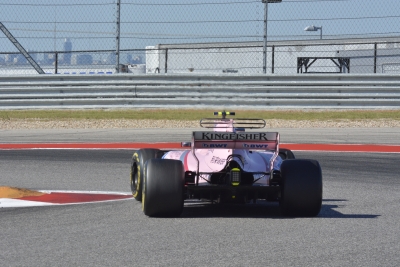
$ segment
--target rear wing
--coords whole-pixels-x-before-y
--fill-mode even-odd
[[[267,125],[266,124],[265,120],[261,119],[243,119],[239,118],[225,119],[205,118],[200,121],[200,126],[204,128],[223,128],[221,129],[228,128],[238,128],[257,129],[263,128]]]
[[[279,132],[216,132],[194,131],[192,138],[192,148],[195,149],[235,149],[258,150],[267,150],[278,151],[279,147]]]
[[[200,163],[196,155],[196,149],[234,149],[257,150],[266,150],[273,151],[273,155],[269,162],[269,174],[271,174],[273,170],[274,162],[278,156],[279,148],[279,139],[280,137],[278,132],[211,132],[195,131],[193,133],[191,146],[192,152],[197,162],[197,177],[199,177],[199,167]]]

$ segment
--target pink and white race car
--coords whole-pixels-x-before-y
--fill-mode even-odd
[[[307,159],[295,159],[294,155],[291,150],[279,148],[279,133],[252,130],[264,128],[266,124],[263,119],[233,119],[225,116],[235,116],[235,112],[213,112],[223,118],[212,119],[208,118],[200,120],[200,126],[213,131],[193,131],[191,142],[183,142],[182,147],[187,149],[166,151],[155,149],[141,149],[134,152],[131,167],[131,188],[133,196],[136,200],[141,201],[143,210],[146,215],[152,217],[177,217],[182,213],[185,200],[194,199],[203,200],[214,203],[255,203],[259,200],[273,201],[278,202],[283,215],[288,216],[313,217],[319,214],[322,203],[322,173],[318,161]]]

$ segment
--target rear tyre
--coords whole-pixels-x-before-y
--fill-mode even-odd
[[[184,169],[183,164],[180,160],[162,159],[149,159],[145,165],[143,189],[142,194],[142,205],[144,214],[151,217],[178,217],[182,214],[184,199]]]
[[[161,151],[157,149],[141,149],[134,152],[132,157],[130,177],[130,182],[132,194],[136,200],[141,201],[142,199],[142,186],[143,174],[144,164],[150,159],[161,157],[160,153]]]
[[[280,148],[279,151],[279,156],[283,159],[281,160],[291,159],[295,159],[295,157],[293,153],[290,149]]]
[[[318,161],[303,159],[293,159],[291,160],[284,160],[281,166],[282,188],[280,202],[280,208],[283,215],[288,216],[311,217],[317,216],[319,214],[322,204],[322,172]]]

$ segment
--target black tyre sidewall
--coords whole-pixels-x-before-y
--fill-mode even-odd
[[[305,159],[293,159],[289,160],[284,160],[281,165],[282,187],[280,205],[283,215],[288,216],[311,217],[317,216],[319,214],[322,204],[322,172],[318,161]]]
[[[289,149],[281,148],[279,150],[279,154],[283,160],[290,159],[295,159],[294,153]],[[284,157],[284,158],[282,157],[283,155]]]
[[[142,189],[143,179],[144,175],[143,174],[144,164],[150,159],[157,158],[159,154],[160,150],[158,149],[141,149],[134,152],[132,158],[130,176],[130,181],[132,194],[135,199],[139,201],[143,200],[142,199]],[[137,174],[137,183],[134,183],[135,178],[135,174]]]
[[[152,159],[147,161],[145,166],[144,183],[142,197],[143,195],[142,203],[143,211],[147,216],[154,217],[178,217],[182,213],[184,200],[184,171],[183,164],[180,160],[160,159]]]

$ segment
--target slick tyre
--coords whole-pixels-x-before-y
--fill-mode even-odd
[[[130,182],[132,194],[136,200],[141,201],[142,199],[142,186],[143,174],[144,164],[150,159],[156,158],[160,158],[161,151],[157,149],[141,149],[134,152],[132,158],[130,176]]]
[[[144,214],[150,217],[178,217],[182,214],[184,199],[184,168],[181,161],[168,159],[152,159],[147,161],[145,168],[142,196],[142,205]]]
[[[284,160],[281,166],[282,188],[280,202],[280,207],[281,211],[284,216],[309,217],[314,217],[319,214],[322,204],[322,172],[318,161],[303,159],[292,159],[290,160]]]
[[[295,159],[295,157],[293,153],[290,149],[280,148],[279,151],[279,156],[283,159],[281,160],[291,159]]]

